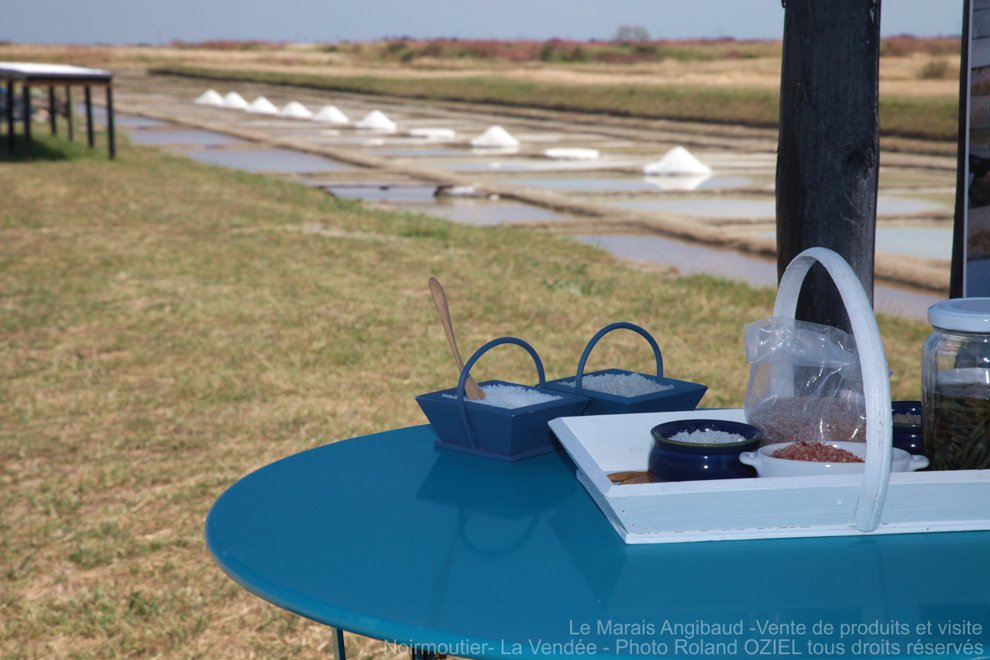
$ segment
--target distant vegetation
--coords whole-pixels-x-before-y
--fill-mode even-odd
[[[522,63],[529,62],[560,63],[618,63],[659,62],[667,59],[700,61],[726,59],[749,59],[767,56],[779,52],[779,43],[770,41],[737,41],[729,39],[680,41],[635,39],[634,33],[620,30],[615,41],[582,41],[555,39],[541,41],[533,40],[390,39],[385,41],[348,44],[334,44],[331,48],[337,52],[347,52],[366,59],[407,63],[422,59],[462,59],[489,60]]]
[[[761,127],[776,127],[779,119],[779,94],[777,90],[757,87],[717,87],[623,83],[589,85],[530,81],[492,74],[464,77],[380,75],[344,76],[306,72],[215,69],[203,67],[175,66],[151,70],[156,73],[182,75],[212,80],[247,81],[308,87],[322,90],[398,96],[410,98],[482,103],[508,106],[570,111],[606,113],[610,115],[747,125]],[[952,141],[958,134],[956,97],[924,96],[886,96],[880,99],[880,128],[883,135]]]
[[[647,31],[640,26],[619,26],[612,40],[567,40],[563,39],[529,40],[464,39],[446,38],[420,39],[401,37],[369,42],[342,42],[319,44],[319,48],[326,52],[350,54],[361,59],[407,63],[423,59],[455,60],[464,59],[512,62],[583,63],[588,62],[611,63],[657,62],[666,60],[709,61],[780,56],[780,40],[737,40],[729,38],[682,40],[650,39]],[[959,54],[959,37],[918,37],[904,35],[882,39],[881,55],[885,57],[901,57],[919,53],[935,56],[954,56]],[[197,42],[173,41],[171,47],[187,50],[193,49],[259,51],[285,49],[285,42],[257,40],[210,40]]]
[[[933,59],[923,65],[919,72],[918,77],[922,79],[941,79],[958,76],[958,69],[953,68],[948,61],[941,59]]]
[[[380,41],[300,44],[260,40],[215,40],[199,42],[173,42],[170,46],[133,48],[11,46],[0,49],[0,59],[58,61],[110,68],[139,66],[158,73],[170,73],[214,80],[248,81],[307,86],[315,89],[434,100],[610,114],[622,116],[776,127],[779,117],[777,68],[782,54],[781,41],[739,41],[731,39],[655,40],[640,26],[620,26],[610,40],[503,40],[394,38]],[[884,92],[880,101],[881,134],[954,142],[958,133],[957,88],[950,82],[959,76],[959,37],[926,38],[899,36],[882,40],[881,55],[895,87]],[[917,94],[910,81],[923,82]]]
[[[170,43],[169,47],[185,50],[198,50],[202,49],[209,50],[234,51],[253,51],[276,50],[284,48],[284,42],[280,42],[264,40],[249,40],[216,39],[196,42],[175,40]]]

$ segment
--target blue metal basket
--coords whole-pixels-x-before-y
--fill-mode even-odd
[[[570,392],[551,391],[547,389],[543,364],[535,350],[527,343],[515,337],[504,337],[487,342],[473,354],[461,372],[457,387],[421,395],[415,398],[438,436],[436,446],[505,461],[514,461],[556,450],[559,446],[546,424],[556,417],[581,415],[588,403],[587,397]],[[502,344],[515,344],[525,349],[533,359],[538,373],[538,385],[531,388],[560,398],[550,401],[511,409],[498,407],[466,399],[465,383],[472,367],[481,356],[491,349]],[[491,380],[482,384],[518,385],[503,381]]]
[[[585,415],[619,414],[649,412],[664,412],[695,409],[708,388],[706,385],[664,377],[661,351],[655,339],[644,328],[628,322],[617,322],[605,326],[594,335],[585,348],[580,358],[576,376],[549,381],[545,386],[550,390],[573,393],[586,397],[591,401],[585,411]],[[583,387],[585,365],[593,348],[603,336],[617,329],[628,329],[642,336],[653,350],[656,363],[656,375],[638,374],[661,385],[670,386],[667,390],[628,397],[591,390]],[[627,375],[635,372],[619,369],[606,369],[587,374],[588,376],[611,374]]]

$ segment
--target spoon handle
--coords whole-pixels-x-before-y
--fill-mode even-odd
[[[432,277],[429,280],[429,287],[443,328],[456,364],[459,371],[463,371],[465,364],[457,346],[445,291],[442,286],[436,278]],[[474,379],[468,374],[465,385],[466,394],[468,399],[477,400],[485,398],[485,394]]]

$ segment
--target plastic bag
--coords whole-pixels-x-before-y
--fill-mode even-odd
[[[799,441],[864,441],[866,428],[864,391],[860,364],[854,338],[848,333],[830,326],[778,317],[773,317],[746,325],[744,339],[750,374],[745,401],[745,410],[748,422],[764,430],[764,444]]]

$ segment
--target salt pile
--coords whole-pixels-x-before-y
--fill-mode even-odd
[[[218,92],[212,89],[209,89],[194,100],[194,104],[204,105],[219,106],[223,106],[224,99]]]
[[[701,174],[697,175],[676,175],[650,176],[644,177],[644,181],[649,184],[657,187],[663,191],[691,191],[695,190],[712,177],[708,174]]]
[[[668,438],[675,442],[695,444],[731,444],[741,442],[747,439],[744,436],[727,432],[710,430],[706,431],[700,430],[690,431],[692,432],[683,431],[679,432]]]
[[[486,398],[474,401],[477,403],[510,409],[539,404],[560,399],[562,397],[545,393],[534,389],[516,385],[488,384],[481,386]],[[443,394],[443,398],[456,398],[455,395]]]
[[[224,96],[222,100],[222,106],[226,108],[245,110],[249,105],[246,100],[236,92],[230,92]]]
[[[494,148],[510,148],[519,146],[519,141],[508,133],[505,129],[500,126],[495,125],[490,127],[480,136],[471,140],[471,145],[475,147]]]
[[[624,397],[633,397],[665,391],[672,389],[673,385],[659,383],[638,373],[628,374],[596,374],[584,376],[582,380],[582,388],[588,390]],[[576,387],[576,379],[573,379],[559,383],[569,387]]]
[[[341,111],[336,106],[328,105],[320,109],[313,117],[313,121],[323,122],[338,125],[345,125],[350,123],[350,119]]]
[[[310,110],[300,103],[296,101],[291,101],[279,111],[279,116],[288,118],[299,119],[310,119],[314,116]]]
[[[585,148],[552,148],[544,151],[544,155],[548,158],[554,159],[571,160],[594,160],[599,158],[599,151],[595,149]]]
[[[648,175],[703,175],[712,173],[711,168],[704,164],[686,149],[678,145],[670,150],[658,161],[645,165],[642,171]]]
[[[395,132],[398,126],[392,121],[382,112],[378,110],[373,110],[358,122],[354,125],[358,128],[379,131]]]
[[[415,128],[409,130],[409,135],[413,137],[419,137],[434,140],[451,140],[456,138],[456,133],[453,129],[437,128]]]
[[[455,185],[453,186],[440,186],[436,191],[435,196],[468,197],[481,197],[485,196],[484,192],[474,185],[469,185],[461,186]]]
[[[278,108],[266,98],[262,96],[259,96],[246,107],[245,111],[249,113],[256,114],[274,115],[278,114]]]

